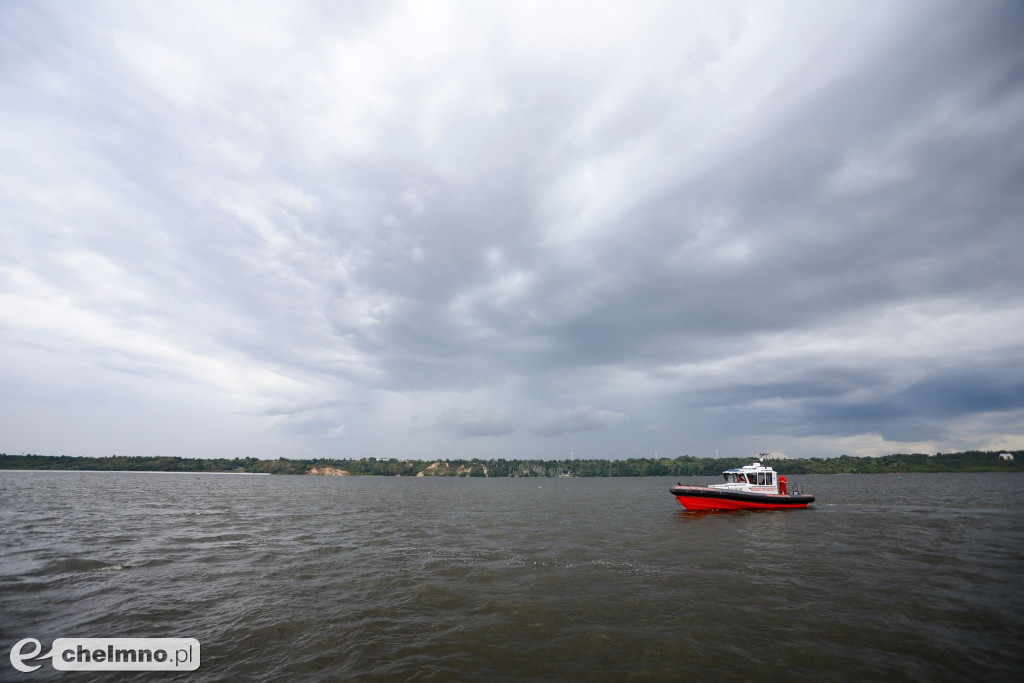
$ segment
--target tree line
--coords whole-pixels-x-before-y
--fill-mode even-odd
[[[366,458],[352,459],[287,459],[262,460],[255,458],[187,458],[163,456],[127,456],[91,457],[0,454],[0,470],[49,470],[267,473],[299,475],[322,472],[327,468],[353,475],[396,476],[521,477],[559,477],[718,476],[725,469],[741,467],[757,458],[701,458],[685,455],[674,458],[632,458],[620,460],[585,459],[565,460],[470,459],[410,460]],[[920,454],[895,454],[878,457],[859,457],[844,455],[836,458],[778,459],[768,461],[776,470],[788,474],[855,474],[1024,471],[1024,451],[969,451],[956,453]],[[1001,453],[1011,453],[1013,460],[1002,458]]]

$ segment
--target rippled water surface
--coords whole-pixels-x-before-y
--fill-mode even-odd
[[[48,646],[57,637],[193,637],[202,644],[202,667],[179,680],[267,679],[330,680],[1019,680],[1024,671],[1024,476],[1011,474],[788,476],[819,499],[808,510],[685,513],[667,490],[677,479],[463,479],[90,473],[0,473],[0,680],[18,678],[6,655],[17,640],[32,636]],[[23,680],[59,677],[48,664]],[[118,679],[152,679],[152,674],[118,674]],[[708,483],[710,478],[687,478],[682,483]]]

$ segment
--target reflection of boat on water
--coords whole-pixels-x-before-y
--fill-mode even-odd
[[[791,508],[804,508],[816,499],[813,495],[805,494],[799,486],[791,492],[788,487],[788,481],[783,474],[775,472],[772,467],[763,465],[758,461],[738,469],[730,469],[723,472],[725,483],[707,486],[687,486],[679,484],[669,490],[686,510],[725,510]]]

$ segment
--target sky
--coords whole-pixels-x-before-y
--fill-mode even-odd
[[[597,458],[749,456],[830,457],[1024,448],[1024,3],[1013,0],[648,1],[156,2],[0,2],[0,452],[57,455],[300,458]]]

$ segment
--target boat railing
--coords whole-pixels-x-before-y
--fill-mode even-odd
[[[789,495],[804,495],[804,490],[802,485],[796,484],[798,485],[792,485],[788,487]]]

